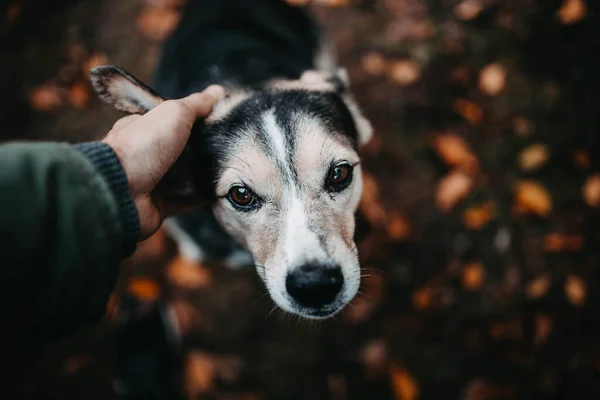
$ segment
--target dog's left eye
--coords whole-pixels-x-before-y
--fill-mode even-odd
[[[249,211],[255,207],[257,203],[256,197],[250,189],[246,187],[242,186],[234,186],[229,190],[228,194],[228,198],[234,207],[243,211]]]
[[[352,180],[353,176],[353,166],[347,163],[343,163],[336,165],[332,166],[329,171],[327,176],[325,185],[327,190],[335,193],[340,192],[347,188],[350,184]]]

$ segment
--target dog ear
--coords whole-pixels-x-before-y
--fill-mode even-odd
[[[90,72],[92,86],[102,100],[116,109],[131,114],[144,114],[161,103],[166,99],[128,72],[115,66],[109,65],[95,67]]]
[[[350,81],[349,76],[345,68],[339,68],[330,76],[329,81],[340,95],[348,108],[354,120],[357,129],[358,137],[358,141],[360,146],[367,144],[371,139],[373,135],[373,127],[369,121],[362,112],[350,92]]]

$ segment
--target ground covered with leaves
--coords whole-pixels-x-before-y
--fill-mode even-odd
[[[363,165],[366,171],[365,193],[360,208],[357,238],[364,268],[362,292],[342,314],[325,323],[309,323],[276,311],[253,271],[229,271],[217,265],[192,265],[178,256],[170,239],[161,232],[140,245],[135,255],[125,262],[123,276],[107,313],[107,321],[56,345],[43,357],[33,373],[30,384],[48,397],[67,399],[113,399],[115,347],[110,318],[125,298],[168,304],[176,317],[186,350],[182,370],[183,387],[189,398],[230,399],[468,399],[579,399],[600,397],[600,212],[600,56],[600,17],[597,4],[590,0],[313,0],[315,12],[333,34],[342,64],[348,68],[357,99],[376,128],[375,140],[365,149]],[[3,12],[2,45],[6,51],[0,67],[0,138],[79,141],[101,137],[119,116],[93,96],[86,72],[93,66],[111,62],[149,81],[163,39],[178,24],[180,0],[37,1],[16,0]],[[288,0],[301,6],[309,1]]]

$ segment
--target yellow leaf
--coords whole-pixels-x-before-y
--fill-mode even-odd
[[[585,181],[582,190],[582,195],[584,200],[588,206],[593,207],[598,207],[600,204],[600,174],[595,174],[588,177]]]
[[[586,6],[584,0],[565,0],[560,8],[557,12],[557,17],[561,23],[566,25],[575,23],[581,20],[585,17],[586,13]]]
[[[569,275],[565,282],[565,293],[567,298],[572,305],[579,307],[583,305],[585,301],[586,293],[586,285],[584,281],[579,277],[574,275]]]
[[[421,74],[419,65],[413,61],[409,60],[404,60],[400,61],[396,61],[391,64],[389,72],[390,78],[395,82],[403,86],[407,86],[415,82],[419,79]]]
[[[506,73],[504,69],[500,64],[496,63],[492,63],[484,67],[480,72],[479,83],[479,87],[482,92],[491,96],[498,95],[505,88],[506,84]]]
[[[368,74],[375,76],[382,76],[385,72],[387,67],[387,63],[384,57],[379,53],[375,51],[364,54],[361,59],[361,66],[364,71]]]
[[[466,209],[463,215],[463,222],[466,227],[475,230],[480,229],[488,223],[492,219],[495,214],[495,208],[494,203],[488,202],[478,206],[474,206]]]
[[[196,351],[189,354],[187,358],[185,373],[185,381],[186,391],[190,399],[191,398],[197,398],[198,396],[207,392],[213,387],[216,374],[214,359],[205,353]]]
[[[552,202],[549,194],[545,188],[540,183],[532,181],[522,181],[516,184],[515,190],[516,194],[515,201],[515,205],[518,212],[525,213],[532,213],[541,216],[548,216],[552,209]]]
[[[539,168],[545,164],[549,158],[550,154],[548,146],[544,144],[535,144],[528,147],[521,152],[519,156],[519,164],[521,169],[527,171],[535,170]]]
[[[485,272],[481,263],[475,262],[465,266],[462,271],[462,283],[464,287],[468,290],[472,291],[477,290],[481,288],[484,282],[485,278]]]
[[[448,165],[452,167],[460,167],[471,172],[475,171],[478,167],[478,160],[464,140],[456,134],[450,133],[436,134],[433,144],[436,151],[442,160]]]
[[[532,299],[536,299],[540,298],[545,295],[550,287],[551,283],[550,277],[547,275],[543,275],[538,277],[529,283],[526,288],[526,293],[528,297]]]
[[[437,187],[436,194],[436,205],[443,211],[449,211],[461,200],[466,196],[473,186],[473,182],[471,177],[463,172],[456,170],[450,172],[440,180]]]

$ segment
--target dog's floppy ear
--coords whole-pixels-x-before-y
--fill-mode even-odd
[[[116,109],[131,114],[144,114],[161,103],[166,99],[128,72],[116,66],[108,65],[93,68],[90,72],[92,86],[102,100]]]
[[[360,146],[367,144],[371,139],[373,135],[373,129],[371,124],[363,114],[350,92],[350,83],[349,76],[345,68],[339,68],[332,72],[323,72],[311,70],[307,71],[302,75],[301,80],[306,82],[313,83],[321,79],[333,87],[333,88],[342,98],[353,118],[357,129],[358,137],[358,141]]]

